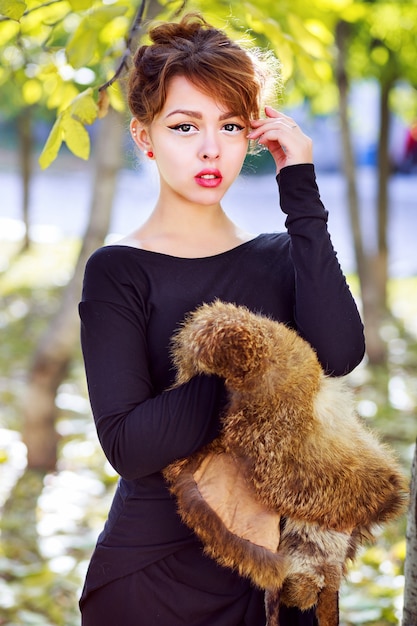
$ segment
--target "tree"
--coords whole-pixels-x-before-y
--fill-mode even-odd
[[[28,467],[45,470],[52,470],[56,467],[57,455],[57,437],[55,427],[57,412],[55,401],[57,390],[65,377],[79,337],[79,324],[77,310],[77,304],[80,298],[84,269],[88,258],[104,241],[110,222],[117,177],[122,161],[121,145],[124,132],[124,116],[110,108],[108,115],[101,122],[96,149],[95,176],[92,191],[92,199],[89,214],[89,220],[72,278],[63,292],[60,306],[38,344],[28,375],[28,380],[23,407],[23,439],[28,449]]]
[[[359,280],[365,325],[367,353],[371,363],[380,363],[385,361],[386,352],[385,345],[380,334],[381,318],[381,313],[377,295],[376,285],[373,279],[372,262],[365,251],[360,219],[360,206],[356,172],[355,158],[349,116],[349,96],[350,80],[347,72],[348,42],[350,27],[348,23],[342,20],[336,26],[336,43],[338,52],[335,73],[339,92],[341,133],[343,150],[343,163],[348,193],[348,204],[352,230],[353,243]]]
[[[405,583],[404,596],[403,619],[402,626],[414,626],[417,622],[417,507],[417,443],[416,443],[412,467],[412,478],[410,492],[410,504],[407,519],[407,551],[405,565]]]
[[[377,195],[375,211],[377,216],[376,249],[372,254],[365,254],[363,246],[364,236],[356,226],[360,224],[358,204],[350,203],[358,271],[360,280],[368,344],[368,356],[371,363],[380,364],[385,362],[385,348],[379,333],[381,325],[388,312],[387,294],[388,272],[388,244],[389,210],[388,185],[392,170],[389,151],[389,142],[392,113],[395,109],[395,92],[405,81],[416,89],[414,41],[417,34],[416,28],[417,4],[415,0],[401,0],[395,4],[381,1],[359,3],[356,13],[339,22],[337,27],[339,56],[343,56],[343,62],[339,66],[338,82],[342,101],[343,89],[355,80],[372,79],[379,84],[379,133],[377,151]],[[415,92],[414,113],[411,106],[407,114],[410,123],[417,112],[417,92]],[[340,107],[344,112],[345,126],[349,125],[347,107]],[[353,174],[349,174],[350,188],[354,186]],[[344,87],[339,79],[344,74]],[[343,147],[346,153],[346,141]]]

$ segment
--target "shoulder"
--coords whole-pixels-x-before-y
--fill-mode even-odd
[[[280,249],[284,247],[288,244],[289,240],[289,236],[287,232],[274,232],[270,233],[262,233],[255,238],[253,242],[258,250],[272,251]]]
[[[86,264],[83,287],[83,299],[118,301],[125,299],[127,291],[143,291],[147,283],[145,273],[142,269],[141,259],[137,249],[121,245],[108,245],[97,249],[89,258]]]
[[[102,270],[110,267],[114,267],[115,264],[119,265],[123,265],[130,255],[129,253],[132,249],[127,246],[119,245],[106,245],[99,248],[92,253],[87,262],[86,267],[89,271],[94,270]]]
[[[292,274],[292,269],[293,265],[291,253],[291,239],[287,232],[278,232],[276,233],[263,233],[257,236],[251,243],[248,249],[239,261],[247,276],[267,276],[269,281],[281,281],[284,277],[289,278]]]
[[[287,232],[278,232],[276,233],[263,233],[254,239],[252,249],[255,254],[261,257],[273,257],[273,258],[285,256],[289,255],[290,237]]]
[[[111,244],[113,245],[107,245],[97,249],[88,259],[85,270],[86,275],[91,274],[100,275],[115,276],[119,277],[123,275],[127,277],[132,274],[137,275],[138,268],[146,266],[146,256],[141,249],[125,245]]]

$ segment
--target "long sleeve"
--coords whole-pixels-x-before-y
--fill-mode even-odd
[[[315,179],[314,166],[309,164],[284,167],[277,178],[279,184],[281,208],[287,215],[286,224],[290,238],[290,253],[295,273],[295,294],[294,317],[298,332],[315,348],[320,361],[327,372],[336,376],[348,373],[362,360],[365,349],[363,327],[357,308],[335,254],[327,228],[327,212],[322,205]]]
[[[224,387],[222,381],[215,377],[201,376],[176,389],[160,392],[156,389],[150,373],[147,339],[146,302],[142,297],[140,287],[134,295],[125,278],[118,274],[117,266],[108,268],[104,250],[87,265],[84,284],[83,299],[79,307],[81,319],[81,338],[91,404],[100,442],[109,461],[121,476],[128,479],[136,479],[159,471],[175,459],[187,456],[217,435],[219,410],[224,397]]]

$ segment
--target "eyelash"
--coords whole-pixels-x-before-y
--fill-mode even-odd
[[[189,130],[193,128],[197,128],[192,124],[188,123],[182,123],[168,128],[170,128],[170,129],[181,132],[181,134],[188,134]],[[235,123],[228,123],[224,125],[223,129],[226,130],[226,127],[234,127],[234,130],[238,132],[242,131],[245,128],[239,124]],[[186,132],[184,129],[185,126],[188,130]],[[227,132],[234,132],[229,130],[228,130]]]
[[[168,127],[171,129],[177,131],[183,131],[183,135],[184,134],[187,134],[188,131],[184,131],[184,127],[185,127],[189,130],[194,127],[193,126],[192,124],[182,123],[174,126]]]
[[[225,130],[227,126],[230,126],[235,127],[235,130],[240,131],[244,129],[244,127],[239,124],[235,123],[228,123],[224,125]]]

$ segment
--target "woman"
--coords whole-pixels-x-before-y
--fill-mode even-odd
[[[349,372],[362,360],[364,345],[361,320],[334,253],[326,227],[327,214],[321,203],[315,181],[311,141],[289,117],[267,106],[264,119],[258,114],[264,78],[257,59],[196,15],[188,15],[178,24],[163,24],[150,29],[151,44],[138,49],[129,81],[129,102],[132,113],[131,132],[135,143],[158,168],[161,190],[149,219],[124,240],[96,251],[87,264],[80,314],[82,323],[82,343],[91,403],[99,438],[106,456],[121,476],[107,522],[92,557],[80,605],[85,626],[264,626],[265,620],[263,593],[235,573],[207,558],[198,539],[181,523],[161,472],[174,459],[184,458],[215,438],[219,431],[219,417],[226,400],[222,379],[200,375],[181,387],[168,391],[175,377],[168,351],[171,337],[188,312],[215,298],[244,305],[292,326],[313,345],[326,372],[337,376]],[[254,235],[242,230],[227,217],[221,206],[222,198],[241,170],[250,139],[269,149],[275,161],[282,209],[287,215],[288,233]],[[281,624],[315,624],[314,611],[301,614],[295,609],[282,609]]]

